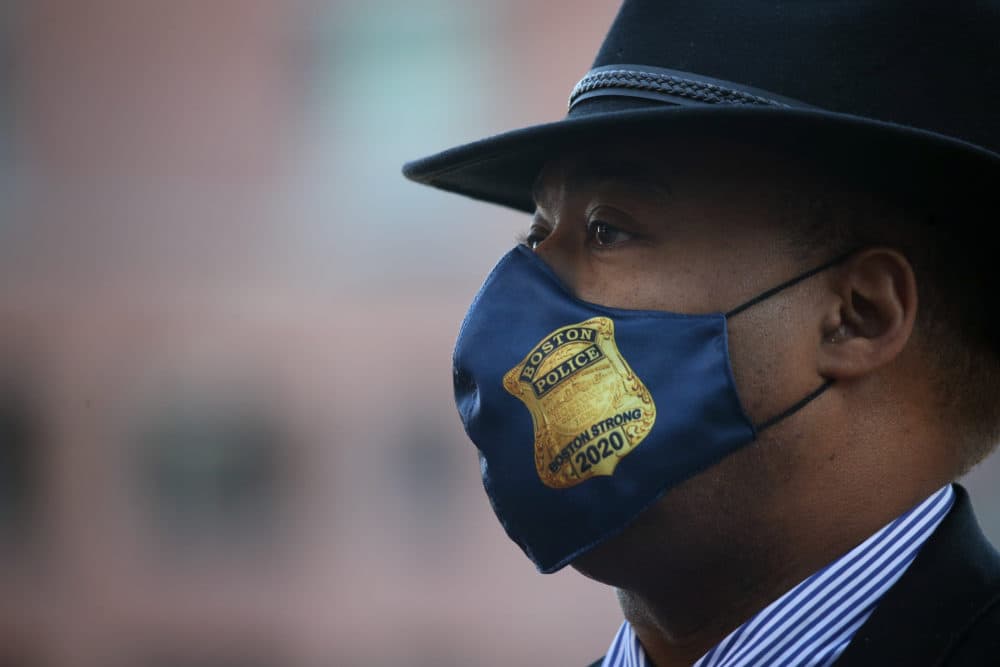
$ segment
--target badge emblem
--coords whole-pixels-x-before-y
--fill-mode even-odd
[[[652,429],[656,414],[654,402],[648,390],[620,353],[614,339],[614,322],[607,317],[597,317],[555,330],[538,343],[522,361],[505,375],[503,383],[505,389],[524,403],[532,416],[534,428],[536,470],[542,482],[553,489],[569,488],[598,475],[611,475],[621,459],[635,449]]]

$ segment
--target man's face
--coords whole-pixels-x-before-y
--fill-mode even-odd
[[[569,154],[547,164],[536,187],[537,212],[526,240],[576,296],[586,301],[612,307],[694,313],[725,312],[810,268],[814,260],[795,256],[786,240],[788,203],[803,186],[801,171],[778,156],[765,156],[734,146],[662,146],[630,142]],[[613,584],[622,573],[621,560],[651,554],[649,534],[632,540],[637,530],[655,531],[655,539],[672,543],[684,540],[686,553],[703,560],[738,538],[740,529],[729,526],[735,512],[745,525],[753,512],[770,513],[766,495],[783,480],[801,477],[796,449],[787,442],[770,445],[763,439],[677,487],[619,538],[610,540],[574,564],[585,573]],[[821,381],[815,367],[815,352],[821,336],[817,322],[816,296],[825,284],[819,275],[750,308],[729,320],[729,351],[736,384],[745,409],[755,424],[775,415],[814,390]],[[809,418],[803,417],[794,425],[808,437]],[[605,568],[602,559],[614,560]]]
[[[549,163],[539,177],[536,189],[537,210],[526,240],[580,299],[606,306],[691,313],[725,312],[810,268],[815,259],[798,257],[788,241],[788,201],[795,196],[794,167],[775,156],[753,155],[738,147],[666,148],[627,143],[571,154]],[[815,279],[765,301],[730,320],[730,353],[744,406],[757,422],[797,400],[817,386],[817,375],[809,367],[812,317],[807,308],[795,308],[823,280]],[[761,373],[793,383],[784,392],[777,382],[763,382],[769,396],[756,395]]]

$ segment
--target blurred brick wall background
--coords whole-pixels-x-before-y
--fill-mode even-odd
[[[0,7],[0,664],[69,666],[148,665],[167,667],[583,664],[603,653],[621,618],[612,592],[569,571],[543,578],[504,536],[481,491],[475,453],[464,437],[451,403],[450,352],[458,324],[480,281],[528,221],[514,213],[414,186],[398,175],[403,161],[501,130],[561,117],[568,92],[589,64],[618,3],[514,0],[195,1],[33,0]],[[1000,541],[1000,459],[994,458],[968,478],[987,531]]]

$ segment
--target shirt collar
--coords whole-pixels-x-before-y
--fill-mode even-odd
[[[697,661],[693,667],[739,667],[764,664],[788,664],[803,667],[831,665],[846,648],[857,631],[869,617],[886,591],[903,575],[923,545],[947,514],[954,502],[954,492],[950,483],[891,522],[853,549],[801,582],[743,624]],[[602,663],[602,667],[644,667],[651,664],[630,624],[626,620],[619,629]]]

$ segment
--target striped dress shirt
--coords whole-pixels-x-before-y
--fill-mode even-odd
[[[903,575],[923,545],[947,514],[954,501],[954,492],[950,483],[881,529],[855,548],[800,583],[739,627],[695,663],[694,667],[749,667],[753,666],[816,667],[831,665],[844,651],[857,631],[871,615],[883,595]],[[626,620],[620,628],[602,663],[602,667],[647,667],[651,665],[631,625]]]

